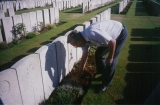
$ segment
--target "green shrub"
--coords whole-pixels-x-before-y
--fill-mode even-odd
[[[73,104],[76,99],[83,94],[83,92],[82,88],[74,87],[76,86],[67,85],[63,85],[58,87],[57,88],[53,93],[48,101],[46,101],[46,104],[52,104],[61,105],[65,105],[65,104],[69,105]]]
[[[9,47],[12,47],[21,43],[22,41],[21,40],[13,39],[11,43],[8,44]]]
[[[30,32],[26,35],[26,39],[30,39],[36,36],[36,33],[34,32]]]
[[[52,24],[47,24],[46,26],[48,30],[56,28],[56,25]]]
[[[5,42],[1,42],[0,45],[0,51],[3,50],[7,49],[8,48],[8,44]]]

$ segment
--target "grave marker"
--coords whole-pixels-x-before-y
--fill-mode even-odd
[[[44,93],[42,81],[42,76],[41,72],[40,59],[38,54],[33,54],[29,55],[23,58],[14,64],[11,68],[15,69],[17,73],[20,89],[22,97],[23,103],[24,104],[29,104],[27,105],[36,104],[41,104],[44,100]]]
[[[97,22],[100,21],[101,21],[100,16],[101,15],[96,15],[95,17]]]
[[[30,16],[31,29],[31,31],[36,31],[37,29],[37,21],[36,12],[29,12]]]
[[[96,22],[96,18],[94,17],[90,19],[90,24],[92,24]]]
[[[90,22],[86,21],[88,22],[84,22],[83,25],[84,26],[83,30],[87,28],[89,25],[90,27]]]
[[[55,20],[57,24],[59,21],[59,12],[58,8],[54,8],[55,12],[55,16],[56,20]]]
[[[3,42],[3,36],[2,38],[1,28],[0,30],[0,43]]]
[[[4,10],[0,10],[0,19],[4,18],[5,16]]]
[[[49,17],[49,10],[47,9],[43,9],[43,17],[44,25],[47,26],[45,25],[50,24]]]
[[[4,36],[3,36],[5,41],[8,43],[11,42],[14,37],[13,36],[13,26],[12,17],[6,17],[1,20],[2,21],[2,25],[4,34]]]
[[[12,15],[13,21],[13,27],[16,28],[17,28],[17,25],[22,23],[22,19],[21,15],[14,15],[13,17]],[[18,35],[15,35],[15,38],[20,38],[22,36]]]
[[[56,23],[55,19],[56,20],[55,16],[55,12],[54,8],[50,8],[49,11],[50,16],[50,20],[51,24],[55,24]]]
[[[0,20],[5,17],[5,15],[4,10],[1,10],[0,8]],[[1,23],[0,21],[0,25],[1,27]]]
[[[76,30],[80,32],[83,31],[84,27],[82,26],[77,26],[77,28],[76,26],[74,30]]]
[[[41,63],[42,72],[43,82],[45,96],[45,100],[46,98],[47,100],[53,91],[57,86],[59,82],[58,73],[57,66],[57,62],[56,53],[55,44],[52,43],[50,44],[45,45],[38,49],[35,53],[39,54]]]
[[[68,66],[68,55],[67,40],[67,36],[61,36],[59,37],[52,42],[56,45],[57,62],[58,66],[58,75],[60,79],[60,81],[69,73]]]
[[[9,17],[10,17],[15,15],[14,9],[12,8],[8,8],[7,10]]]
[[[44,24],[43,19],[43,15],[42,10],[37,10],[36,12],[37,20],[38,28],[37,26],[38,30],[41,30],[41,26]]]
[[[68,47],[68,59],[69,57],[68,61],[69,71],[71,71],[74,65],[77,61],[77,52],[75,47],[68,43],[67,45]],[[73,30],[68,31],[65,35],[66,36],[68,36],[71,32]]]
[[[78,47],[77,48],[77,63],[79,61],[82,56],[82,48]],[[83,31],[83,26],[78,26],[73,30],[76,30],[80,32]]]
[[[24,13],[20,14],[22,15],[22,21],[24,24],[26,28],[27,33],[28,32],[31,32],[33,30],[31,28],[30,15],[29,13]]]
[[[0,102],[1,102],[5,105],[5,104],[12,105],[10,104],[18,105],[22,105],[22,98],[21,98],[19,86],[16,72],[14,69],[7,69],[0,72]]]
[[[15,6],[15,10],[18,11],[20,9],[19,4],[19,2],[16,2]]]

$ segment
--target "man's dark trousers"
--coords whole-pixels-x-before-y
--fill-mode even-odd
[[[127,30],[125,26],[123,26],[124,28],[121,32],[119,36],[116,40],[116,46],[115,53],[114,55],[112,64],[110,66],[106,65],[106,55],[108,52],[108,47],[98,47],[95,53],[96,62],[97,72],[101,72],[102,74],[102,85],[106,87],[110,86],[112,82],[113,77],[115,72],[116,65],[118,57],[119,54],[127,38],[128,34]]]

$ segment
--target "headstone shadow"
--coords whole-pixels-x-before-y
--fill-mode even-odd
[[[159,82],[160,80],[160,48],[159,43],[155,44],[150,43],[146,44],[138,43],[140,44],[135,43],[137,44],[131,44],[129,47],[129,53],[128,60],[129,62],[126,67],[127,71],[125,78],[126,84],[126,86],[123,91],[124,97],[123,99],[118,100],[114,101],[118,104],[143,104],[152,92]],[[140,41],[146,41],[144,40],[139,40],[139,37],[145,39],[146,37],[150,37],[150,39],[153,39],[148,41],[153,41],[154,37],[159,37],[158,33],[154,30],[156,29],[132,29],[131,34],[131,40],[137,42],[136,38]],[[135,38],[135,40],[132,40],[132,38]]]

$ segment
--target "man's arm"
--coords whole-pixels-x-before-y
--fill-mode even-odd
[[[80,71],[84,70],[88,57],[88,52],[83,52],[81,59],[79,71],[80,69]]]
[[[73,78],[75,81],[78,81],[81,75],[81,74],[85,67],[88,57],[88,52],[83,52],[80,63],[80,68],[78,70],[77,76],[76,74]]]
[[[112,64],[115,51],[116,45],[116,40],[115,39],[111,39],[108,44],[109,52],[108,56],[106,60],[106,64],[109,65],[111,65]]]

